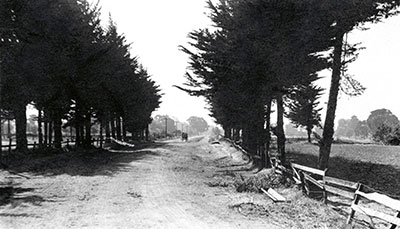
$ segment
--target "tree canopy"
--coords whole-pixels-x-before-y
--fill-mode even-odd
[[[118,127],[119,120],[124,120],[124,129],[132,132],[145,129],[151,121],[151,114],[160,104],[160,90],[144,68],[138,62],[137,58],[131,56],[129,45],[123,35],[118,33],[116,25],[110,20],[108,27],[101,27],[99,5],[91,5],[85,0],[54,0],[22,1],[8,0],[1,3],[0,41],[1,65],[1,108],[10,111],[15,114],[17,125],[17,146],[22,149],[26,148],[26,139],[24,127],[26,123],[25,113],[27,104],[32,103],[38,110],[44,114],[43,120],[54,126],[55,145],[60,147],[61,135],[61,126],[73,126],[76,130],[77,145],[83,144],[90,145],[91,138],[90,127],[96,122],[100,122],[105,125],[115,122]]]
[[[300,98],[285,103],[294,92],[300,88],[310,85],[318,79],[318,72],[328,68],[332,69],[332,78],[323,136],[320,147],[319,167],[323,169],[327,167],[334,129],[333,130],[338,93],[340,89],[351,95],[360,94],[365,88],[345,73],[348,64],[356,59],[359,48],[357,44],[349,44],[344,40],[345,34],[367,22],[378,22],[382,19],[396,14],[399,1],[358,0],[354,1],[342,0],[338,1],[328,0],[319,1],[301,0],[272,1],[268,0],[220,0],[216,2],[208,1],[210,13],[214,28],[195,30],[188,35],[191,40],[188,46],[180,47],[190,58],[186,85],[177,87],[192,95],[205,97],[210,105],[211,114],[219,124],[223,126],[226,136],[234,139],[241,138],[243,146],[253,155],[257,154],[261,156],[261,163],[267,166],[270,128],[271,105],[275,102],[277,106],[277,125],[274,132],[278,138],[278,152],[283,162],[285,158],[285,140],[283,119],[286,104],[294,109],[295,103],[300,102]],[[318,112],[313,112],[314,126],[319,116]],[[298,110],[299,111],[306,105],[300,104]],[[316,104],[314,99],[314,109]]]

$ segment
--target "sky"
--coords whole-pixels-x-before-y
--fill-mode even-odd
[[[129,0],[100,0],[103,20],[107,22],[109,12],[117,25],[118,31],[126,36],[127,42],[132,43],[131,53],[139,58],[139,62],[145,66],[155,82],[161,87],[163,95],[162,103],[153,115],[166,114],[185,122],[190,116],[199,116],[205,118],[206,122],[212,123],[212,118],[208,116],[209,112],[206,108],[206,103],[202,98],[192,97],[176,88],[172,85],[182,85],[185,81],[184,75],[188,64],[188,56],[179,50],[178,45],[188,46],[188,33],[196,29],[203,28],[212,25],[207,16],[206,0],[201,0]],[[349,43],[356,43],[361,42],[365,49],[360,51],[359,59],[350,65],[348,73],[352,75],[367,88],[364,94],[358,97],[351,97],[341,94],[339,99],[336,116],[337,120],[341,118],[349,119],[352,115],[356,115],[361,121],[367,119],[371,111],[382,108],[386,108],[392,111],[396,116],[400,117],[400,108],[398,100],[400,96],[399,78],[400,54],[400,15],[378,24],[368,25],[369,30],[352,32],[348,37]],[[328,97],[330,77],[330,71],[323,71],[320,76],[326,76],[317,82],[322,87],[327,89],[325,95],[321,98],[320,106],[325,108]],[[321,115],[325,117],[325,109]]]

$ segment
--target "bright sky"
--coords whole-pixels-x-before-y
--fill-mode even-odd
[[[205,0],[130,0],[101,0],[102,11],[105,22],[110,12],[120,32],[126,35],[128,42],[132,42],[132,54],[138,56],[140,61],[148,70],[152,77],[160,86],[164,94],[161,106],[154,114],[167,114],[177,118],[181,121],[185,121],[190,116],[200,116],[211,122],[208,112],[205,108],[206,104],[201,98],[191,97],[185,93],[171,86],[180,85],[185,82],[184,75],[187,67],[188,57],[178,49],[178,45],[187,45],[187,34],[192,30],[209,26],[210,22],[205,13],[207,12]],[[354,98],[342,95],[338,103],[337,118],[349,118],[354,114],[360,119],[366,119],[372,110],[382,108],[389,109],[400,118],[400,107],[397,103],[397,98],[400,98],[400,80],[398,74],[400,55],[400,15],[377,25],[370,25],[371,30],[349,34],[349,42],[361,42],[366,49],[361,51],[358,61],[350,65],[350,73],[367,88],[364,95]],[[320,82],[323,87],[327,88],[330,80],[330,72],[325,72],[328,77]],[[321,99],[321,106],[326,107],[327,95]]]
[[[146,67],[153,80],[161,87],[163,95],[161,107],[152,115],[160,114],[162,115],[166,114],[177,118],[181,121],[185,121],[191,116],[196,116],[203,117],[210,124],[212,119],[208,115],[209,111],[205,109],[206,104],[202,98],[192,97],[176,88],[172,85],[181,85],[185,82],[184,75],[186,71],[188,56],[179,50],[178,46],[188,44],[187,34],[195,29],[202,28],[210,25],[209,18],[205,15],[206,9],[206,4],[205,0],[171,0],[167,1],[163,0],[99,0],[102,7],[102,15],[105,21],[107,21],[109,11],[115,23],[116,22],[119,33],[123,33],[132,45],[131,53],[139,57],[139,61]]]

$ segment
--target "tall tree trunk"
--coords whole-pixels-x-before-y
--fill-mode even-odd
[[[327,106],[327,111],[325,120],[324,124],[322,140],[320,144],[318,164],[320,169],[324,169],[328,168],[329,159],[333,138],[334,130],[335,112],[336,114],[337,100],[339,91],[341,74],[342,60],[342,53],[343,41],[344,33],[340,33],[336,38],[334,45],[333,58],[332,76],[330,88],[329,98]]]
[[[105,133],[106,137],[105,135],[106,138],[105,143],[109,143],[111,142],[110,137],[110,122],[107,120],[105,123]]]
[[[60,114],[56,114],[58,115],[55,115],[54,124],[54,147],[58,149],[61,149],[62,145],[62,119]]]
[[[53,121],[52,119],[49,123],[48,128],[49,128],[48,133],[48,137],[49,145],[52,146],[53,141],[52,136],[53,138]]]
[[[249,121],[246,125],[245,123],[245,128],[243,128],[243,145],[246,150],[253,156],[257,154],[258,144],[258,137],[256,132],[258,132],[257,127],[257,125],[253,122],[255,121]]]
[[[145,130],[145,140],[148,141],[149,141],[149,126],[148,124]]]
[[[121,123],[122,121],[122,137],[124,141],[127,139],[127,131],[125,123],[125,119],[123,117]]]
[[[85,135],[84,144],[86,147],[90,147],[92,143],[91,134],[91,117],[90,112],[87,112],[85,116],[84,126],[85,130]]]
[[[42,118],[42,110],[40,109],[38,109],[38,135],[39,147],[42,147],[43,145],[43,137],[42,122],[43,121]]]
[[[313,142],[311,141],[311,137],[312,129],[308,128],[307,128],[308,141],[309,143]]]
[[[15,104],[17,105],[14,112],[15,113],[16,127],[16,141],[17,147],[15,148],[19,151],[26,151],[27,149],[27,140],[26,129],[27,125],[26,110],[26,105],[24,104]]]
[[[100,141],[100,148],[104,147],[103,146],[103,122],[100,122],[100,126],[99,133],[100,137],[99,135],[100,139],[99,138]]]
[[[83,146],[85,145],[85,124],[83,120],[82,121],[79,127],[80,129],[80,137],[79,142],[80,140],[80,145]]]
[[[7,124],[7,130],[8,138],[11,138],[12,133],[11,132],[11,121],[8,117]]]
[[[264,151],[262,155],[262,160],[264,164],[264,167],[269,168],[271,167],[270,159],[269,155],[270,143],[271,139],[270,128],[270,121],[271,111],[272,101],[270,98],[267,102],[267,104],[265,114],[265,144]]]
[[[120,116],[117,116],[116,119],[116,132],[117,138],[118,140],[122,140],[121,129],[121,120]]]
[[[80,142],[80,135],[81,137],[80,127],[77,121],[75,124],[75,146],[79,147],[81,145]]]
[[[232,139],[232,134],[231,127],[229,126],[224,126],[224,137],[230,139]]]
[[[81,128],[82,123],[81,118],[79,106],[78,102],[76,105],[75,118],[75,145],[76,147],[80,147],[82,144],[81,139],[82,134],[83,136],[83,132]]]
[[[115,124],[115,120],[114,116],[111,120],[111,134],[112,138],[114,138],[115,140],[116,136],[116,129]]]
[[[0,117],[0,163],[2,163],[2,148],[3,132],[3,126],[1,120],[1,115]],[[0,86],[1,88],[1,83]],[[1,97],[1,93],[0,95]],[[1,107],[1,103],[0,105]]]
[[[280,159],[281,163],[285,163],[286,159],[285,150],[285,142],[286,140],[284,130],[284,120],[283,122],[284,115],[283,96],[282,94],[281,94],[277,96],[277,125],[276,129],[277,139],[277,144],[278,152]]]
[[[44,144],[46,148],[48,145],[48,122],[45,116],[44,121]],[[45,113],[44,113],[45,115],[47,114]]]

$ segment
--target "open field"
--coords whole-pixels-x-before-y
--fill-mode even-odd
[[[396,146],[368,145],[360,144],[333,144],[327,175],[331,176],[362,183],[379,191],[397,198],[400,198],[400,147]],[[313,167],[317,167],[318,155],[319,146],[304,141],[289,141],[287,145],[288,158],[295,161],[300,164],[307,165]]]

